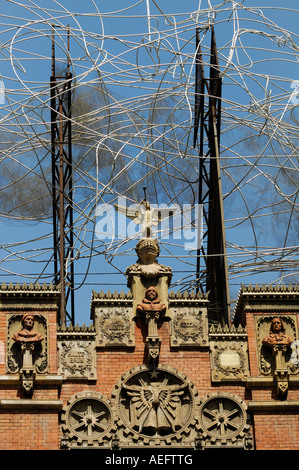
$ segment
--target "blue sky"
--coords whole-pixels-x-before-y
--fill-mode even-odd
[[[170,75],[179,73],[181,56],[185,60],[184,69],[186,77],[180,78],[184,91],[188,88],[189,78],[192,74],[192,61],[185,57],[193,54],[195,27],[214,22],[217,42],[222,67],[226,66],[230,52],[233,66],[224,78],[224,106],[229,116],[237,103],[244,105],[244,115],[248,116],[248,108],[263,103],[263,114],[257,119],[263,119],[267,110],[267,95],[272,99],[271,113],[284,119],[283,115],[292,81],[299,79],[297,55],[291,52],[288,34],[282,34],[279,45],[276,23],[294,33],[291,38],[298,44],[297,29],[299,15],[291,11],[298,9],[297,2],[289,0],[284,2],[282,11],[280,1],[264,2],[253,0],[240,2],[246,9],[238,9],[238,18],[234,16],[231,2],[223,2],[221,13],[216,7],[221,2],[192,0],[167,2],[155,1],[103,1],[87,2],[69,1],[57,2],[46,0],[38,3],[38,8],[30,1],[19,3],[3,1],[0,42],[3,46],[0,65],[4,84],[9,92],[10,102],[0,106],[1,132],[11,132],[13,120],[12,116],[21,122],[25,133],[31,133],[35,124],[34,113],[26,115],[31,99],[46,103],[50,69],[51,46],[49,37],[51,17],[55,17],[56,24],[65,25],[70,24],[72,30],[71,49],[77,86],[95,80],[99,69],[104,75],[110,90],[123,102],[127,99],[133,109],[135,96],[147,95],[159,86],[159,82],[167,88]],[[52,265],[44,271],[52,245],[50,220],[45,223],[10,220],[2,217],[1,228],[1,281],[28,282],[47,272],[51,281]],[[93,256],[89,268],[87,255],[88,251],[82,248],[83,256],[75,263],[76,281],[78,285],[85,282],[76,293],[76,323],[89,323],[89,314],[91,290],[126,290],[126,279],[121,272],[136,260],[133,241],[117,252],[112,264],[107,263],[103,255]],[[254,236],[250,226],[250,220],[239,225],[232,217],[244,210],[246,201],[231,197],[228,208],[230,212],[227,230],[227,238],[231,244],[254,247]],[[164,249],[159,262],[172,266],[175,272],[184,270],[174,275],[175,281],[194,274],[194,258],[186,258],[186,252],[170,244],[169,249],[181,257],[175,259]],[[277,278],[277,272],[263,271],[262,267],[254,276],[251,271],[231,276],[231,285],[235,296],[241,282],[271,282]],[[242,127],[223,134],[224,155],[233,156],[232,150],[228,150],[234,133],[243,131]],[[60,36],[57,28],[57,61],[64,57],[65,36]],[[265,247],[276,247],[276,241],[271,244],[270,224],[265,230]],[[243,28],[237,42],[239,48],[232,50],[233,34],[237,27]],[[168,70],[163,61],[169,51],[173,51],[173,68]],[[230,251],[234,253],[234,260],[247,258],[246,250],[239,252],[232,247]],[[255,64],[254,74],[250,75],[249,66],[251,57],[261,62]],[[138,61],[144,67],[137,71],[129,68]],[[260,174],[246,180],[252,182],[259,181],[265,176]],[[210,3],[215,6],[215,12],[203,13]],[[206,54],[209,47],[209,34],[203,43]],[[144,45],[150,37],[154,44],[152,48]],[[248,183],[248,193],[244,190],[245,198],[253,194]],[[240,168],[231,173],[234,177],[245,169]],[[260,11],[274,23],[267,20],[267,28]],[[266,35],[252,32],[253,28],[262,30]],[[269,216],[263,216],[262,223],[268,224]],[[239,148],[238,152],[251,153],[248,149]],[[174,54],[179,47],[182,52],[180,57]],[[263,200],[255,202],[259,207],[263,207]],[[43,127],[42,121],[38,121],[39,130]],[[174,33],[174,23],[177,28],[177,37]],[[161,81],[165,69],[165,82]],[[156,73],[158,78],[150,79]],[[269,56],[265,63],[268,48]]]

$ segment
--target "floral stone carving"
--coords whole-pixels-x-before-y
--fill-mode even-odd
[[[95,380],[97,377],[96,367],[95,330],[92,326],[88,327],[84,326],[81,327],[77,326],[75,327],[71,326],[67,327],[63,326],[58,329],[57,335],[58,339],[57,343],[58,351],[58,373],[65,378]]]
[[[125,442],[125,445],[144,444],[152,443],[156,445],[179,443],[186,445],[191,445],[195,438],[196,432],[196,421],[195,417],[198,401],[197,392],[191,382],[181,373],[169,367],[163,366],[152,368],[144,365],[133,369],[124,374],[116,386],[112,396],[115,406],[118,410],[119,418],[117,425],[122,435],[119,440]]]
[[[62,423],[63,439],[63,447],[93,446],[101,446],[110,441],[113,433],[114,419],[113,407],[108,399],[99,393],[95,392],[80,392],[69,399],[67,406],[63,408],[61,419]]]

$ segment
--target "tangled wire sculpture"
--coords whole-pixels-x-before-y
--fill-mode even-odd
[[[253,0],[163,2],[159,0],[97,1],[64,1],[46,0],[42,2],[5,0],[1,13],[0,120],[1,150],[0,166],[1,232],[1,281],[37,282],[51,281],[53,269],[51,178],[51,119],[50,84],[53,30],[54,37],[56,74],[63,75],[68,61],[72,75],[72,163],[74,230],[74,256],[67,262],[75,264],[76,290],[109,284],[109,288],[124,283],[123,269],[134,261],[136,240],[140,235],[134,222],[123,219],[120,232],[115,236],[116,219],[102,217],[106,208],[124,202],[135,207],[144,197],[158,207],[195,207],[198,200],[198,147],[193,145],[194,93],[196,44],[196,29],[199,29],[203,64],[207,71],[210,63],[210,32],[213,25],[216,37],[222,88],[220,155],[229,280],[233,304],[241,283],[296,283],[298,271],[298,160],[299,84],[298,63],[299,53],[298,30],[299,10],[295,0],[272,1],[270,6],[257,6]],[[198,251],[170,228],[156,233],[161,247],[161,258],[174,268],[173,287],[181,290],[193,289]]]

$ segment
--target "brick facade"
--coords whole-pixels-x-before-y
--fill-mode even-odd
[[[59,289],[52,286],[21,286],[17,285],[1,286],[0,293],[0,338],[3,349],[0,369],[0,450],[54,450],[85,447],[122,448],[138,446],[169,448],[176,446],[192,449],[221,448],[234,448],[264,450],[299,450],[299,373],[294,349],[292,358],[284,355],[284,368],[278,370],[269,351],[262,352],[261,337],[268,328],[272,317],[279,316],[283,320],[294,341],[298,339],[298,289],[294,287],[241,287],[232,325],[209,325],[205,333],[204,315],[208,308],[208,298],[200,296],[176,294],[169,295],[166,313],[156,324],[156,332],[161,344],[157,359],[150,359],[146,343],[148,336],[148,325],[144,317],[136,315],[135,295],[92,294],[92,325],[88,327],[58,327]],[[32,312],[45,336],[42,360],[37,359],[31,389],[26,391],[26,383],[11,340],[11,334],[19,328],[21,316]],[[150,412],[133,425],[133,406],[141,407],[140,393],[149,393],[163,385],[167,391],[178,390],[170,399],[171,406],[160,399],[152,409],[157,421],[162,417],[167,423],[164,432],[157,427],[153,433],[145,425]],[[99,341],[101,327],[108,337],[102,345]],[[171,343],[173,336],[176,341],[182,337],[185,342],[175,347]],[[224,410],[223,419],[214,425],[215,416]],[[97,421],[105,415],[108,420]],[[121,323],[127,314],[127,323]],[[179,414],[183,421],[177,423]]]

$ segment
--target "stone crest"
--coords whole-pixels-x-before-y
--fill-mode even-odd
[[[226,326],[221,328],[220,324],[216,327],[212,325],[209,332],[210,350],[211,375],[214,382],[237,381],[245,381],[249,374],[248,350],[247,341],[247,334],[245,329],[243,329],[241,325],[237,328],[233,325],[230,327]]]
[[[169,299],[169,308],[171,320],[171,324],[170,343],[171,347],[197,347],[208,346],[208,330],[207,299],[199,294],[191,293],[186,293],[182,294],[179,292],[175,294],[170,292]]]
[[[60,327],[58,331],[58,339],[57,343],[58,351],[58,373],[66,379],[84,379],[93,380],[97,379],[96,364],[95,337],[95,331],[93,327]]]
[[[111,294],[110,292],[104,293],[97,293],[93,292],[92,305],[92,310],[97,334],[96,337],[96,347],[133,347],[135,344],[135,324],[132,320],[133,315],[132,306],[132,299],[131,294],[117,293]]]

